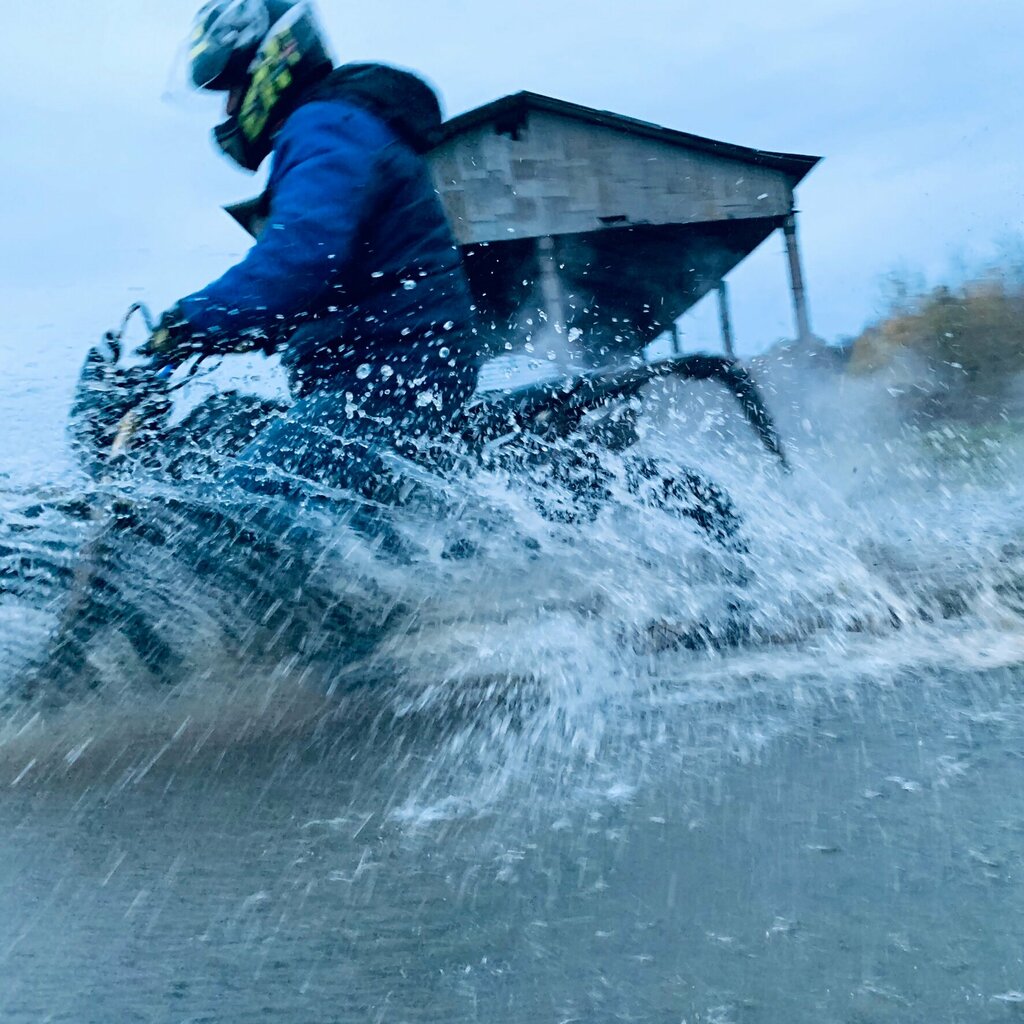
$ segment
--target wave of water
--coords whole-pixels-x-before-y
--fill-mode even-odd
[[[871,423],[844,437],[822,413],[822,389],[836,389],[835,380],[815,379],[816,421],[803,401],[784,409],[796,471],[788,478],[765,460],[714,393],[680,386],[648,395],[641,452],[669,466],[695,465],[729,490],[743,517],[744,551],[724,551],[692,526],[628,492],[620,464],[612,501],[592,520],[553,522],[538,511],[538,492],[493,471],[449,482],[447,519],[439,523],[414,514],[394,519],[415,553],[396,562],[342,522],[307,524],[300,551],[276,550],[260,563],[237,536],[206,536],[164,508],[164,534],[179,534],[175,545],[118,539],[129,604],[147,602],[157,633],[185,655],[171,686],[155,685],[146,666],[109,636],[89,653],[101,679],[52,721],[13,716],[2,747],[13,769],[30,762],[34,742],[64,769],[86,748],[152,746],[212,745],[264,730],[304,728],[352,744],[347,722],[389,721],[396,736],[432,721],[429,767],[411,781],[400,814],[476,813],[515,779],[531,788],[594,788],[574,780],[607,774],[627,789],[641,782],[648,758],[666,749],[710,772],[721,756],[746,756],[819,706],[912,669],[1000,667],[1022,661],[1022,541],[1017,524],[1022,494],[1006,482],[1018,454],[1000,450],[973,468],[962,458],[942,461],[914,431],[882,435]],[[59,623],[76,568],[91,556],[121,495],[92,491],[78,480],[58,492],[30,487],[4,493],[4,662],[9,687],[36,660]],[[129,498],[142,508],[167,496],[144,485]],[[179,552],[209,547],[201,570]],[[279,563],[294,556],[298,564],[282,577]],[[456,543],[471,554],[451,558]]]
[[[1020,444],[951,432],[915,433],[887,416],[884,394],[850,394],[851,381],[778,375],[774,397],[795,471],[787,477],[768,464],[714,392],[679,387],[647,396],[642,451],[668,465],[695,465],[728,489],[744,519],[743,547],[728,551],[618,484],[597,518],[569,524],[539,515],[537,491],[492,472],[450,481],[446,519],[404,513],[393,524],[408,546],[400,559],[337,520],[309,519],[288,572],[244,544],[198,538],[161,488],[94,489],[56,462],[13,476],[0,491],[0,663],[7,694],[47,649],[84,556],[94,554],[117,502],[136,505],[180,543],[153,546],[143,534],[114,546],[122,596],[138,602],[182,661],[163,682],[115,634],[91,651],[95,689],[68,693],[54,706],[10,706],[0,728],[0,961],[7,981],[0,1006],[8,1020],[153,1018],[154,1007],[170,1007],[166,1019],[403,1020],[759,1021],[1005,1019],[1024,984],[1016,972],[1019,846],[1024,813],[1015,779],[1024,741],[1018,682],[1024,657],[1024,552]]]

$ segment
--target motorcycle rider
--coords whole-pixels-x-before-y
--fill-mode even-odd
[[[472,302],[461,258],[423,156],[437,139],[443,119],[436,93],[416,75],[381,64],[351,64],[335,68],[309,0],[209,0],[196,15],[189,53],[191,85],[225,93],[227,120],[213,131],[218,147],[239,166],[253,173],[272,155],[267,191],[245,211],[257,241],[246,257],[218,280],[179,301],[164,317],[143,350],[164,373],[193,356],[249,350],[280,351],[296,403],[286,416],[257,436],[230,475],[248,490],[286,491],[297,479],[373,493],[381,468],[373,453],[383,445],[404,451],[440,434],[475,388],[479,357]]]

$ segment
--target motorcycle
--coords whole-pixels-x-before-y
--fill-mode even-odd
[[[696,355],[598,370],[476,395],[455,417],[447,437],[418,454],[388,453],[385,460],[397,486],[382,489],[382,495],[319,495],[302,510],[289,509],[287,499],[257,501],[217,489],[217,481],[259,433],[287,412],[287,403],[232,391],[213,394],[176,421],[171,417],[187,384],[203,371],[201,358],[177,377],[123,361],[125,331],[137,314],[153,327],[146,307],[134,305],[117,329],[88,353],[76,388],[69,426],[73,446],[95,489],[87,507],[94,534],[65,576],[65,607],[45,657],[22,688],[22,697],[59,705],[82,693],[99,691],[113,680],[162,685],[196,674],[198,647],[228,651],[233,664],[302,664],[302,673],[319,675],[326,693],[372,675],[370,667],[383,638],[409,611],[382,591],[373,573],[325,559],[323,537],[345,527],[363,536],[374,558],[399,565],[416,561],[406,539],[389,525],[396,504],[441,517],[452,514],[443,495],[449,477],[496,471],[514,488],[522,485],[542,518],[571,527],[593,521],[612,499],[617,471],[632,496],[689,523],[724,550],[742,551],[742,520],[725,489],[694,470],[665,467],[654,458],[634,454],[645,391],[660,381],[713,381],[727,389],[768,454],[785,468],[785,452],[763,396],[743,366],[722,356]],[[473,543],[456,539],[444,550],[445,559],[473,558]]]

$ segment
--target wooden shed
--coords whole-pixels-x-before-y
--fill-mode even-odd
[[[711,290],[719,291],[725,345],[733,348],[725,276],[779,228],[785,231],[799,338],[811,335],[796,234],[795,188],[819,161],[818,157],[768,152],[720,142],[524,91],[451,119],[430,158],[436,182],[464,255],[482,317],[517,348],[546,333],[548,345],[560,346],[559,358],[598,366],[639,352]]]

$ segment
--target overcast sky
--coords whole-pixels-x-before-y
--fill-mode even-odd
[[[338,60],[379,59],[422,70],[440,89],[451,115],[519,89],[529,89],[744,145],[825,156],[826,160],[799,189],[802,239],[814,330],[831,341],[856,332],[878,313],[883,275],[909,270],[939,282],[988,259],[1001,241],[1023,231],[1024,5],[1020,0],[776,0],[694,4],[680,0],[519,0],[503,4],[488,0],[320,0]],[[207,133],[220,114],[215,102],[165,100],[168,79],[197,0],[55,0],[7,5],[0,204],[3,224],[0,357],[17,374],[23,359],[42,364],[69,347],[78,353],[136,297],[162,308],[219,274],[245,251],[245,238],[218,208],[261,187],[214,153]],[[793,331],[781,238],[774,238],[731,277],[739,351],[753,353]],[[711,309],[688,318],[689,346],[717,344]]]

